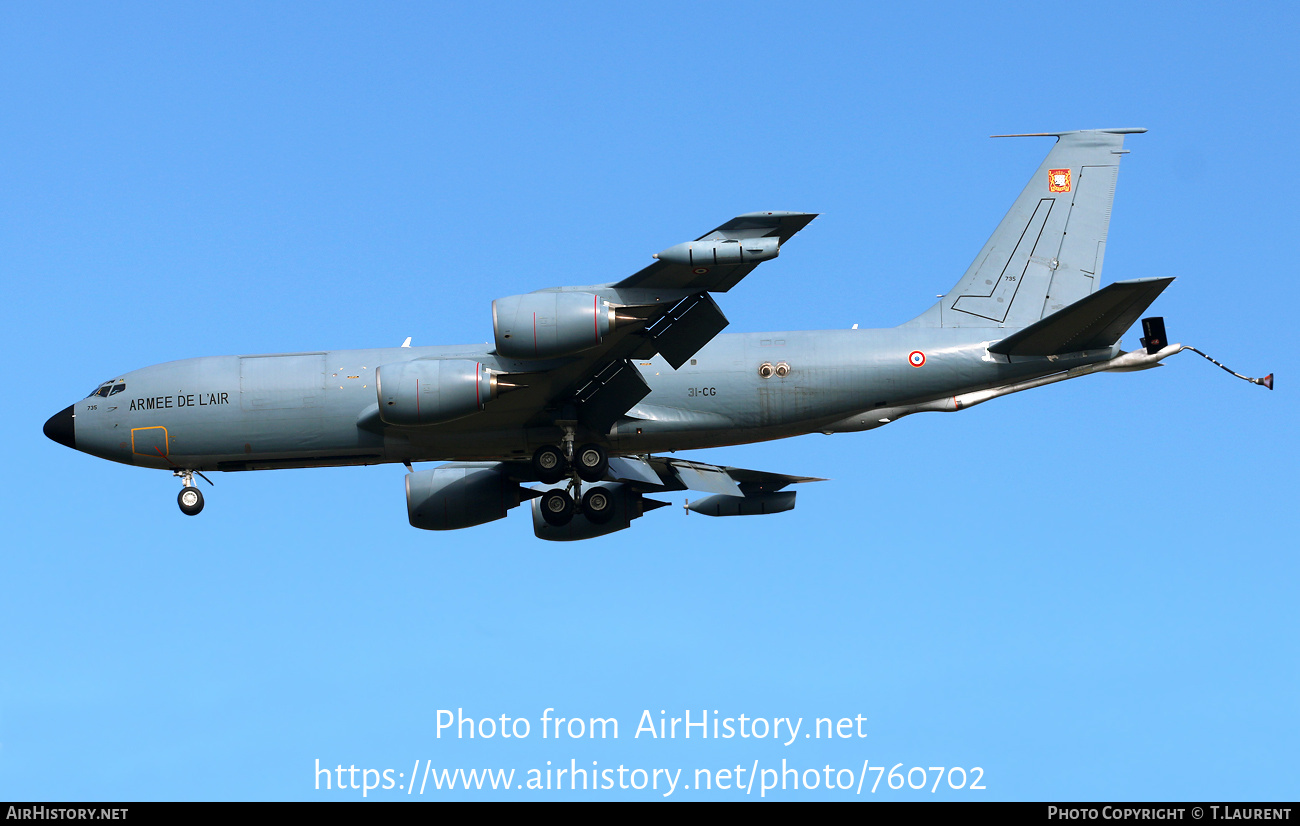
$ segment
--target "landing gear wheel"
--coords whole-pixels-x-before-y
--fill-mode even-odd
[[[568,464],[559,448],[552,445],[544,445],[535,452],[532,461],[533,470],[543,484],[551,484],[559,481],[567,474]]]
[[[558,489],[545,492],[541,498],[540,507],[543,518],[550,525],[560,527],[568,524],[573,517],[575,506],[573,499],[566,490]]]
[[[606,488],[597,486],[589,489],[582,499],[582,510],[585,517],[594,524],[605,524],[614,516],[614,499]]]
[[[607,454],[605,449],[595,444],[588,444],[583,446],[576,452],[574,460],[575,468],[580,478],[588,482],[596,482],[603,479],[609,467]]]
[[[204,506],[204,500],[202,494],[196,487],[190,486],[184,486],[180,492],[177,499],[180,509],[185,515],[192,516],[196,515],[202,511]]]

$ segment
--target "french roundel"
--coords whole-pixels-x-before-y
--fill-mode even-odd
[[[908,358],[909,362],[913,367],[920,368],[925,364],[926,358],[925,354],[921,351],[917,350],[911,352]]]

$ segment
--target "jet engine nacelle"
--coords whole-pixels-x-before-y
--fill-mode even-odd
[[[380,420],[390,425],[409,426],[437,424],[460,418],[482,410],[485,403],[497,395],[496,379],[483,364],[466,360],[417,359],[410,361],[385,365],[375,371]]]
[[[569,292],[542,292],[508,297],[495,300],[492,306],[496,348],[498,353],[506,357],[526,359],[560,357],[596,346],[615,326],[615,311],[608,303],[591,293]]]
[[[779,239],[775,237],[763,237],[743,240],[723,239],[688,242],[671,247],[655,255],[657,259],[670,263],[695,267],[707,267],[738,264],[754,264],[775,258],[779,255]]]
[[[601,536],[628,528],[632,520],[641,517],[646,510],[661,506],[666,503],[645,500],[641,494],[631,490],[622,483],[600,485],[609,493],[614,504],[612,516],[605,522],[600,524],[587,520],[580,507],[567,524],[560,526],[550,525],[542,516],[540,499],[533,499],[532,512],[534,532],[538,538],[551,541],[573,541]]]
[[[507,511],[520,503],[520,489],[518,484],[510,480],[493,465],[447,466],[406,474],[406,491],[409,523],[414,527],[429,530],[453,530],[474,526],[506,517]]]

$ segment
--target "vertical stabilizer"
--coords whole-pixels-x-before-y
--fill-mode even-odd
[[[937,304],[908,324],[947,327],[1023,328],[1093,293],[1099,285],[1107,234],[1124,136],[1146,130],[1130,128],[1041,134],[1059,139],[960,281]]]

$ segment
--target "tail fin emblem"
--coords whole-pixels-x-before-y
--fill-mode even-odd
[[[1069,192],[1071,189],[1071,170],[1067,168],[1065,169],[1053,169],[1049,171],[1049,192]]]

